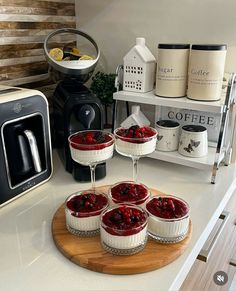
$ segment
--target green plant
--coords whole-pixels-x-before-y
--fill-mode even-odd
[[[108,122],[108,106],[112,104],[113,102],[113,94],[116,90],[115,85],[115,79],[116,75],[111,73],[107,74],[99,71],[92,78],[92,82],[90,88],[93,93],[99,98],[104,105],[105,107],[105,126],[109,127]]]
[[[96,73],[92,79],[91,87],[90,88],[93,93],[100,99],[103,104],[107,105],[112,104],[113,100],[113,94],[116,90],[115,85],[115,79],[116,75],[111,73],[107,74],[99,71],[99,72]]]

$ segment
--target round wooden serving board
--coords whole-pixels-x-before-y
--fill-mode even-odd
[[[192,232],[192,225],[190,221],[189,231],[185,239],[179,243],[171,244],[160,244],[153,240],[149,239],[144,250],[136,254],[127,256],[118,256],[110,254],[103,249],[100,243],[100,237],[99,235],[92,237],[80,237],[72,234],[66,229],[64,208],[64,204],[59,207],[54,216],[52,222],[52,233],[54,241],[58,249],[70,260],[80,266],[98,272],[112,274],[136,274],[151,271],[162,267],[172,262],[184,252],[190,240]],[[157,190],[151,189],[152,195],[163,194]],[[101,187],[96,188],[107,192],[108,186]]]

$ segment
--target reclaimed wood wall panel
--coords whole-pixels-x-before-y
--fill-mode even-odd
[[[18,86],[39,89],[49,98],[54,91],[55,87],[48,73],[48,65],[45,59],[43,45],[46,36],[53,30],[61,28],[76,28],[75,9],[75,0],[22,0],[0,0],[0,85]],[[60,42],[60,37],[54,41]],[[58,45],[55,42],[55,47]]]

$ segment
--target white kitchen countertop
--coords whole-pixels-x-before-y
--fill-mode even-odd
[[[150,187],[158,189],[166,193],[176,195],[184,199],[190,204],[193,227],[192,238],[186,251],[174,262],[160,269],[154,271],[136,275],[110,275],[94,272],[75,265],[60,253],[54,244],[51,233],[51,223],[53,215],[57,209],[71,193],[89,187],[91,183],[79,183],[73,180],[72,176],[66,172],[54,152],[54,173],[52,178],[46,183],[0,209],[0,290],[9,291],[86,291],[113,290],[138,291],[177,290],[181,285],[216,221],[234,191],[236,184],[236,173],[234,165],[220,167],[215,185],[210,184],[210,172],[193,169],[148,158],[141,159],[139,166],[139,180]],[[116,155],[107,164],[107,174],[106,178],[97,182],[97,186],[114,183],[132,178],[132,164],[130,159]]]

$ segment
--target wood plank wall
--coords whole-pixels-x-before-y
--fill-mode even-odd
[[[46,0],[42,1],[38,0],[0,0],[0,85],[6,85],[40,89],[49,99],[55,87],[48,74],[48,65],[45,59],[43,48],[44,38],[53,30],[66,27],[76,28],[75,9],[75,0]]]

